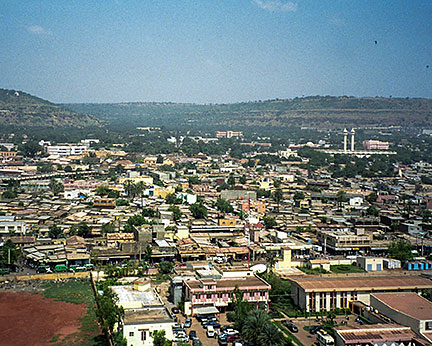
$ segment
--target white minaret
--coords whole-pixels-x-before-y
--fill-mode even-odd
[[[355,132],[354,128],[352,128],[351,133],[351,151],[354,152],[355,142],[354,143]]]
[[[344,134],[344,153],[348,152],[347,151],[347,140],[348,132],[346,128],[345,128],[343,132]]]

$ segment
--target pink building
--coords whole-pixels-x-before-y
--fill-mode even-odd
[[[389,148],[389,143],[376,140],[365,140],[364,142],[363,140],[363,145],[366,150],[388,150]]]
[[[260,278],[255,276],[247,276],[242,278],[213,280],[215,279],[205,279],[184,281],[185,313],[190,312],[190,315],[198,314],[202,308],[208,308],[215,307],[220,311],[225,311],[228,306],[232,301],[234,291],[236,286],[242,292],[244,301],[252,302],[258,304],[263,302],[268,309],[269,295],[271,285]]]

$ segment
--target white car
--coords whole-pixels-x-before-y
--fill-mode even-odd
[[[215,335],[215,330],[213,326],[207,326],[207,335],[210,339],[211,338],[215,337],[216,333]]]

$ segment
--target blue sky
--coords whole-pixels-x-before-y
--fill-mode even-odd
[[[0,87],[23,90],[55,102],[92,102],[159,101],[214,103],[298,97],[310,95],[328,95],[432,97],[432,1],[328,0],[115,0],[26,0],[14,1],[0,0]]]

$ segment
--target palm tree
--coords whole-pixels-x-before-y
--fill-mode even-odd
[[[283,335],[274,324],[270,323],[269,323],[265,325],[264,326],[261,333],[258,338],[258,340],[260,345],[273,346],[277,346],[282,345],[284,341],[284,337]]]
[[[255,345],[262,345],[259,342],[259,338],[265,326],[270,323],[270,318],[268,314],[263,310],[256,309],[252,311],[246,319],[243,326],[242,331],[243,336],[246,340],[251,342]]]
[[[266,259],[268,263],[268,273],[271,273],[276,262],[276,259],[274,253],[272,251],[268,251],[266,255]]]

